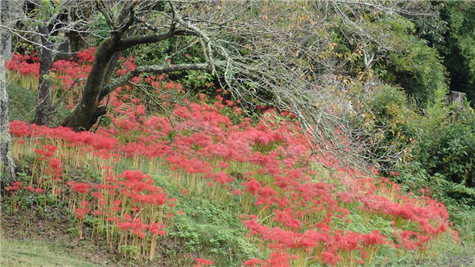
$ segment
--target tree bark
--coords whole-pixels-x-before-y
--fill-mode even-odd
[[[82,50],[84,46],[85,48],[85,43],[82,38],[80,34],[76,31],[70,31],[65,33],[69,40],[70,50],[72,52],[76,52]]]
[[[9,128],[8,97],[6,90],[6,71],[5,64],[6,46],[9,33],[4,28],[0,28],[0,185],[2,189],[15,178],[15,164],[11,155],[11,138]],[[2,0],[0,3],[0,22],[3,23],[5,19],[4,17],[7,11],[6,1]]]
[[[40,125],[48,125],[50,121],[53,110],[51,90],[51,82],[49,76],[53,61],[53,44],[48,40],[49,32],[48,26],[43,26],[38,28],[41,35],[41,40],[42,46],[39,55],[40,59],[39,82],[38,92],[37,99],[37,104],[35,116],[33,123]]]
[[[80,103],[72,111],[65,119],[63,125],[71,128],[76,131],[89,130],[95,123],[98,117],[105,114],[105,110],[98,107],[100,100],[100,93],[102,89],[103,82],[107,73],[109,64],[114,55],[117,50],[118,36],[113,35],[102,42],[95,53],[95,59],[87,80]]]

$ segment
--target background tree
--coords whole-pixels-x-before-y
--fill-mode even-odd
[[[15,178],[15,164],[11,156],[11,140],[9,128],[8,96],[6,92],[6,77],[5,58],[7,46],[7,40],[9,36],[9,32],[4,27],[0,27],[0,184],[2,188],[11,180]],[[9,25],[9,15],[12,10],[7,1],[3,0],[0,3],[0,22],[4,25]]]
[[[472,105],[475,105],[475,32],[475,3],[470,1],[458,1],[456,2],[448,2],[444,3],[441,18],[446,23],[448,28],[445,33],[444,44],[436,46],[444,58],[444,63],[450,74],[450,89],[454,91],[460,91],[467,94],[467,98],[471,101]]]
[[[147,1],[117,2],[95,1],[95,7],[110,28],[108,36],[101,41],[95,53],[95,61],[86,83],[80,102],[62,124],[77,130],[88,130],[106,110],[98,105],[105,96],[135,76],[154,73],[166,73],[189,70],[208,71],[216,76],[223,87],[228,88],[235,98],[252,107],[261,104],[292,112],[318,149],[329,151],[349,161],[355,161],[369,150],[364,146],[374,146],[375,140],[358,141],[350,144],[341,142],[341,136],[362,137],[358,129],[348,126],[349,116],[357,110],[351,108],[353,100],[348,95],[357,88],[370,92],[373,88],[367,85],[379,83],[373,67],[378,65],[387,70],[391,60],[395,60],[404,48],[398,44],[404,34],[414,28],[413,24],[402,16],[430,15],[431,6],[406,4],[402,2],[387,2],[369,1],[362,4],[343,1],[303,2],[226,2],[217,4],[213,2],[187,2],[175,1],[163,2]],[[118,54],[137,46],[179,39],[189,38],[190,47],[199,47],[199,61],[192,63],[171,64],[162,57],[151,64],[140,66],[121,77],[112,77],[118,61]],[[444,82],[433,82],[427,74],[426,67],[400,71],[421,81],[423,90],[403,84],[414,95],[430,96],[434,91],[445,86]],[[389,148],[384,156],[388,160],[399,160],[400,151],[391,152]],[[175,62],[171,54],[167,59]],[[407,43],[414,38],[409,36]],[[416,51],[416,55],[424,55]],[[435,56],[433,62],[438,63]]]
[[[234,15],[232,23],[220,25],[220,36],[228,36],[222,45],[227,51],[228,58],[226,67],[223,71],[224,83],[237,98],[257,99],[267,105],[292,112],[311,140],[316,144],[315,149],[329,152],[348,162],[360,162],[361,157],[394,162],[400,160],[402,152],[392,146],[385,147],[383,154],[375,154],[371,148],[378,145],[378,139],[373,136],[365,138],[359,126],[351,127],[352,117],[360,117],[366,114],[355,107],[362,104],[357,100],[360,95],[370,96],[385,83],[397,85],[399,81],[386,79],[381,73],[389,72],[392,60],[398,55],[404,54],[407,47],[413,45],[413,23],[403,16],[435,16],[430,5],[417,5],[396,1],[389,2],[369,1],[362,3],[355,3],[347,1],[330,1],[306,2],[297,3],[266,2],[252,2],[249,6],[238,3],[226,3],[216,8],[231,14],[243,14],[243,16]],[[421,81],[422,87],[417,89],[409,84],[401,84],[410,93],[426,96],[425,102],[429,102],[436,91],[445,89],[443,67],[438,60],[436,51],[428,48],[422,52],[415,50],[407,60],[412,57],[430,57],[431,61],[421,67],[415,67],[422,61],[417,61],[408,72],[408,79]],[[426,70],[431,65],[435,65],[442,74],[435,81]],[[209,12],[194,20],[203,21],[212,13],[217,21],[224,20],[218,12]],[[341,136],[353,137],[352,142],[342,142]],[[400,46],[401,36],[408,40]]]
[[[163,73],[187,70],[214,70],[214,62],[211,57],[210,40],[203,32],[186,21],[181,16],[175,9],[172,3],[168,3],[167,7],[162,11],[163,2],[147,1],[115,2],[96,1],[96,6],[103,16],[111,30],[109,36],[100,43],[95,54],[95,60],[83,91],[82,99],[65,120],[62,125],[78,130],[89,130],[96,121],[98,117],[105,113],[104,109],[98,106],[101,100],[121,84],[133,77],[143,72],[154,73]],[[192,35],[200,37],[203,43],[207,43],[204,51],[207,62],[193,64],[140,66],[117,81],[110,83],[110,79],[117,64],[119,53],[134,46],[142,44],[159,42],[179,35]],[[156,21],[149,23],[143,19],[151,18]]]
[[[92,4],[88,1],[75,0],[54,2],[48,1],[26,0],[24,4],[24,15],[21,20],[19,32],[17,34],[22,35],[22,32],[27,32],[29,36],[25,39],[36,47],[40,63],[38,90],[36,105],[35,116],[33,123],[40,125],[46,125],[50,124],[52,115],[55,111],[52,93],[52,80],[50,76],[50,71],[57,56],[63,57],[66,55],[72,55],[66,51],[58,51],[60,45],[66,42],[66,36],[73,39],[69,41],[73,44],[72,54],[79,51],[73,49],[80,49],[79,45],[84,42],[82,40],[83,36],[95,34],[90,28],[93,20],[89,15],[91,15],[87,6]],[[83,34],[79,33],[80,30]]]
[[[106,110],[104,106],[99,106],[105,96],[135,76],[196,70],[208,72],[251,112],[260,104],[292,112],[318,150],[330,151],[349,161],[363,157],[382,157],[371,152],[379,139],[362,134],[360,129],[348,123],[355,116],[363,115],[354,106],[360,104],[354,96],[372,93],[385,83],[402,86],[407,93],[427,104],[436,90],[445,88],[444,68],[438,61],[437,52],[417,39],[414,23],[407,18],[427,17],[437,15],[430,4],[408,3],[401,1],[352,3],[347,1],[291,2],[270,1],[228,2],[221,3],[197,1],[97,1],[85,3],[83,7],[78,9],[87,10],[87,16],[74,15],[71,25],[82,23],[95,39],[98,44],[92,69],[84,86],[81,99],[62,124],[77,130],[88,130]],[[114,76],[120,55],[140,46],[168,42],[184,42],[183,48],[196,50],[193,63],[176,63],[177,51],[143,64],[121,77]],[[385,149],[384,160],[393,162],[400,159],[401,151],[395,151],[391,146]],[[101,35],[94,35],[96,21],[102,22]],[[341,136],[353,138],[355,142],[341,143]],[[438,70],[436,77],[427,72],[430,68]],[[412,61],[429,62],[421,65],[417,63],[405,64]],[[407,46],[414,48],[406,53]]]

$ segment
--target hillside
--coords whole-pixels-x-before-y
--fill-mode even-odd
[[[207,105],[204,95],[201,102],[175,106],[170,117],[159,115],[146,115],[139,99],[124,102],[118,95],[110,102],[115,109],[109,125],[101,127],[95,132],[76,133],[65,128],[46,128],[13,120],[11,127],[14,157],[21,163],[18,167],[19,181],[8,188],[9,195],[3,206],[3,229],[8,240],[23,240],[26,231],[33,231],[39,238],[38,244],[32,243],[28,253],[37,253],[34,248],[53,238],[52,248],[45,248],[45,265],[55,248],[62,254],[71,246],[53,240],[67,240],[74,243],[93,242],[97,250],[84,258],[103,264],[116,253],[129,260],[121,260],[117,264],[128,262],[169,266],[191,266],[198,258],[209,259],[216,266],[288,266],[317,266],[321,264],[344,266],[373,265],[403,262],[430,262],[438,253],[447,258],[446,249],[438,251],[433,248],[452,248],[450,253],[464,253],[457,232],[452,229],[445,206],[434,200],[426,193],[416,195],[404,193],[399,186],[380,176],[368,176],[368,171],[347,167],[329,154],[310,157],[311,151],[306,139],[288,115],[269,110],[262,114],[260,122],[254,125],[217,99]],[[28,255],[21,247],[7,252]],[[471,258],[461,256],[460,261],[471,262]],[[14,222],[16,217],[28,222]]]
[[[475,34],[475,1],[359,1],[334,0],[305,1],[170,1],[144,0],[126,1],[27,0],[21,1],[0,1],[0,147],[1,240],[0,266],[134,266],[247,267],[475,266]]]

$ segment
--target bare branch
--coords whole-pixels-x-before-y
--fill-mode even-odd
[[[153,95],[145,88],[144,87],[142,84],[132,83],[134,86],[138,88],[148,96],[163,112],[164,114],[167,118],[170,123],[170,124],[175,131],[176,129],[174,123],[167,111]]]

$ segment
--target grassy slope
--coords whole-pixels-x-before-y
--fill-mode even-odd
[[[192,261],[178,257],[185,253],[195,256],[205,257],[211,256],[222,260],[216,262],[216,266],[233,266],[229,263],[237,263],[244,258],[249,258],[258,255],[256,247],[248,242],[244,236],[246,230],[236,215],[241,212],[240,207],[232,201],[225,203],[218,203],[202,195],[190,192],[184,195],[179,187],[167,181],[166,176],[156,175],[155,179],[158,185],[164,188],[169,195],[178,199],[177,210],[183,210],[185,215],[177,217],[175,221],[177,228],[169,232],[168,239],[163,242],[161,252],[164,259],[158,266],[192,266]],[[2,249],[1,266],[115,266],[136,265],[135,263],[114,259],[111,253],[105,252],[104,248],[97,244],[93,244],[88,241],[80,241],[67,229],[72,226],[64,221],[60,222],[54,219],[38,219],[35,212],[18,216],[2,216]],[[465,246],[454,245],[449,242],[443,242],[441,246],[433,249],[439,253],[422,260],[416,260],[408,256],[389,259],[389,263],[379,263],[374,266],[475,266],[474,251],[474,242],[465,242]],[[12,119],[27,120],[32,119],[30,111],[34,108],[34,93],[17,86],[11,86],[9,90],[11,101],[11,107]]]
[[[22,210],[18,213],[12,214],[7,207],[2,207],[1,230],[1,262],[0,266],[116,266],[122,266],[106,248],[98,243],[94,243],[88,240],[80,240],[71,233],[71,226],[66,217],[60,211],[57,207],[51,207],[46,211],[34,203],[32,206]]]
[[[219,258],[215,266],[231,266],[232,262],[236,263],[240,261],[232,257],[237,255],[247,257],[257,253],[254,247],[243,238],[244,228],[235,215],[239,213],[231,200],[227,203],[217,203],[198,194],[192,193],[183,194],[177,186],[166,181],[165,176],[155,175],[155,179],[170,195],[178,199],[177,208],[184,211],[185,215],[176,218],[175,222],[178,228],[169,232],[169,238],[163,243],[161,252],[165,260],[153,266],[192,266],[192,262],[179,256],[185,253],[195,256]],[[70,226],[66,219],[58,219],[61,215],[56,214],[52,210],[49,216],[43,217],[33,209],[16,216],[2,215],[2,238],[1,243],[2,249],[1,266],[140,266],[132,261],[127,261],[116,258],[99,244],[94,244],[87,240],[80,240],[68,230]],[[376,263],[372,266],[393,266],[406,267],[415,266],[435,267],[440,266],[463,267],[475,266],[475,259],[473,253],[475,249],[473,242],[465,242],[464,246],[456,245],[449,241],[439,243],[437,247],[432,247],[437,254],[428,256],[423,259],[415,259],[409,255],[398,258],[392,258],[386,263]],[[140,265],[147,266],[147,262]]]
[[[179,248],[182,252],[202,257],[210,257],[221,259],[221,261],[216,261],[216,266],[235,266],[244,259],[255,257],[259,255],[258,249],[245,238],[247,231],[239,219],[237,215],[241,213],[241,207],[238,202],[229,201],[225,203],[211,200],[203,194],[197,194],[193,192],[182,193],[179,187],[167,181],[165,176],[160,176],[156,175],[154,180],[161,187],[172,197],[178,198],[176,210],[182,210],[184,214],[175,218],[176,229],[169,232],[169,236],[175,239],[184,241],[183,247]],[[179,251],[172,249],[174,253]]]
[[[52,243],[45,240],[18,240],[2,237],[1,240],[1,250],[2,256],[0,261],[0,265],[13,267],[22,266],[55,266],[88,267],[99,266],[95,264],[73,256],[64,249],[63,244],[59,243]]]
[[[36,92],[26,89],[16,84],[11,84],[7,86],[7,91],[9,98],[9,113],[10,121],[16,120],[20,120],[24,121],[29,122],[33,121],[35,113],[36,104]],[[64,117],[70,112],[62,106],[58,106],[58,112],[54,113],[52,117],[52,125],[59,125]]]
[[[7,87],[7,92],[9,96],[9,111],[10,121],[15,120],[32,121],[34,118],[34,112],[36,99],[36,95],[33,91],[25,89],[18,85],[12,84]]]

